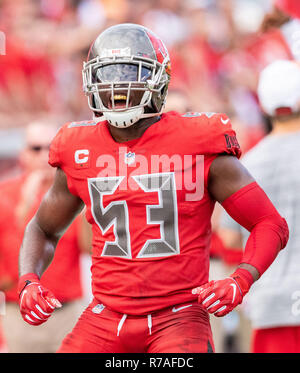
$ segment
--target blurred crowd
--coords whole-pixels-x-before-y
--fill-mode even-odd
[[[5,37],[5,54],[0,55],[0,181],[18,171],[19,164],[18,153],[22,146],[23,133],[32,122],[45,118],[58,126],[67,121],[77,121],[91,119],[91,114],[82,90],[81,66],[86,57],[91,43],[102,30],[113,24],[128,22],[141,24],[148,27],[164,40],[171,57],[172,73],[166,110],[209,112],[224,112],[230,117],[242,148],[245,153],[271,130],[269,119],[262,113],[256,92],[259,72],[271,62],[278,59],[300,59],[300,22],[274,6],[273,0],[81,0],[0,0],[0,29]],[[228,253],[228,264],[238,262],[239,253]],[[222,244],[216,235],[213,242],[216,257]],[[223,327],[231,330],[237,324],[233,316]]]
[[[91,43],[102,30],[112,24],[127,22],[143,24],[158,34],[165,42],[170,52],[172,64],[172,75],[167,110],[176,108],[180,111],[226,112],[239,132],[239,139],[243,148],[248,149],[268,130],[268,124],[260,110],[255,93],[258,72],[274,58],[291,58],[291,51],[282,32],[273,29],[273,24],[281,26],[289,22],[289,16],[273,8],[272,0],[136,0],[58,0],[53,2],[44,0],[0,0],[0,29],[5,35],[5,55],[0,55],[0,129],[4,143],[0,156],[5,162],[0,163],[1,177],[6,169],[10,169],[14,156],[12,148],[20,146],[20,131],[32,121],[42,117],[52,118],[59,124],[69,120],[88,119],[91,115],[82,91],[81,68]],[[12,146],[7,149],[7,135]],[[297,39],[294,50],[297,52]]]

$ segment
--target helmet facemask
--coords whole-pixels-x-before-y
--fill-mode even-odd
[[[129,127],[141,119],[158,115],[161,113],[164,107],[170,77],[167,71],[169,64],[169,59],[167,55],[162,63],[150,58],[130,55],[130,48],[119,49],[117,55],[112,55],[115,50],[103,49],[102,54],[84,63],[83,70],[83,88],[85,93],[88,97],[88,103],[91,110],[98,115],[103,115],[110,124],[117,127],[124,128]]]

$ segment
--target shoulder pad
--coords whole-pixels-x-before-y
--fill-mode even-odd
[[[188,112],[184,114],[183,117],[189,118],[193,118],[197,117],[206,116],[208,119],[217,114],[218,113],[210,112]]]
[[[91,120],[90,121],[86,121],[72,122],[68,125],[68,128],[80,127],[93,126],[97,125],[98,122]]]

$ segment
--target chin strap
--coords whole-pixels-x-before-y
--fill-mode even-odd
[[[112,125],[118,128],[127,128],[131,126],[137,122],[141,119],[143,119],[161,115],[163,110],[157,113],[144,113],[144,108],[136,108],[138,109],[123,111],[125,112],[105,112],[103,113],[103,117]]]
[[[125,128],[129,127],[138,121],[141,117],[144,112],[144,108],[136,108],[136,109],[119,112],[111,111],[112,112],[107,111],[103,112],[103,115],[108,122],[112,125],[116,127],[123,128]]]

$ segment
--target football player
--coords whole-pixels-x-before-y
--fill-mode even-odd
[[[57,168],[55,181],[26,230],[19,257],[20,277],[19,281],[20,309],[25,321],[35,326],[45,322],[58,304],[54,294],[40,284],[40,278],[53,257],[57,243],[72,220],[86,204],[86,215],[93,228],[92,283],[94,300],[83,313],[74,329],[64,340],[58,352],[145,352],[152,353],[175,352],[213,352],[214,348],[208,315],[224,316],[240,304],[253,283],[263,274],[286,244],[288,239],[288,227],[261,188],[238,160],[241,152],[229,119],[225,114],[163,112],[171,71],[168,51],[160,39],[142,25],[120,24],[109,28],[99,35],[92,45],[83,68],[83,86],[94,117],[92,121],[68,123],[61,127],[51,145],[49,163]],[[208,282],[211,225],[210,219],[217,200],[232,217],[251,232],[242,261],[234,273],[226,279]]]

